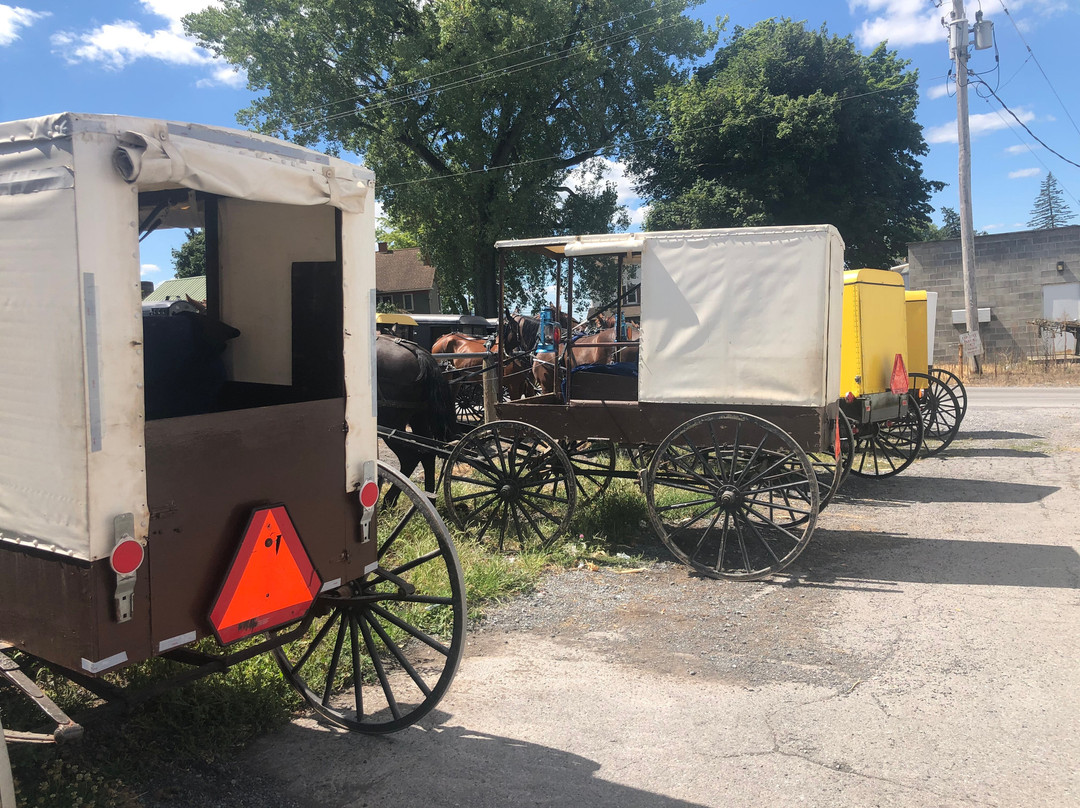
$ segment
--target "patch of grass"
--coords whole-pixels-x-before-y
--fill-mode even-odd
[[[282,725],[304,704],[298,694],[287,684],[270,654],[264,654],[211,676],[168,691],[127,715],[90,724],[83,743],[63,746],[16,746],[11,751],[12,763],[18,783],[20,808],[83,806],[90,808],[133,808],[138,805],[137,788],[166,771],[177,771],[230,759],[256,736]],[[637,544],[651,540],[645,501],[632,480],[613,480],[607,491],[591,503],[580,505],[570,533],[548,546],[511,554],[498,553],[460,532],[453,537],[464,572],[470,619],[480,618],[488,607],[534,589],[545,570],[606,566],[634,567],[644,563]],[[42,668],[28,671],[69,714],[77,714],[97,704],[95,696]],[[187,668],[159,658],[125,668],[106,679],[121,687],[142,688]],[[41,723],[39,714],[9,688],[0,688],[0,713],[7,728],[29,729]],[[397,553],[415,558],[435,546],[432,537],[410,527],[398,538]],[[216,643],[209,637],[195,645],[201,651],[220,652]],[[441,620],[438,610],[431,611],[431,620]]]
[[[960,376],[965,386],[1000,386],[1004,387],[1073,386],[1080,385],[1080,362],[1068,360],[1031,360],[1004,355],[990,358],[982,363],[982,374],[976,374],[955,364],[935,364],[935,368],[942,368]]]

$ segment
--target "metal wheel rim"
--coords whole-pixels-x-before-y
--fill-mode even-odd
[[[917,457],[922,445],[923,435],[923,425],[916,398],[909,392],[907,410],[903,417],[890,421],[871,424],[866,434],[857,436],[854,445],[851,473],[863,478],[882,479],[896,475],[908,467]]]
[[[577,502],[577,487],[572,464],[564,451],[550,435],[528,424],[514,421],[496,421],[476,428],[461,439],[448,457],[443,478],[443,489],[451,520],[459,527],[476,535],[478,539],[502,551],[519,551],[535,545],[545,546],[567,532]]]
[[[958,433],[961,417],[961,409],[957,398],[943,381],[937,378],[924,374],[910,373],[923,422],[923,451],[928,455],[936,455],[949,446]]]
[[[313,608],[312,629],[303,639],[273,649],[284,676],[315,712],[330,723],[359,733],[378,734],[393,732],[409,726],[428,714],[442,698],[455,676],[463,651],[466,623],[465,585],[461,567],[447,528],[426,496],[397,470],[379,462],[379,485],[391,485],[403,494],[395,511],[379,510],[379,569],[319,599]],[[416,588],[409,592],[381,571],[388,562],[390,575]],[[416,541],[416,552],[410,555],[403,545]],[[330,652],[329,660],[324,662],[318,652]]]
[[[650,519],[660,538],[678,559],[704,574],[718,579],[757,580],[785,568],[802,552],[813,534],[820,503],[819,489],[813,468],[805,452],[788,434],[763,418],[735,412],[719,412],[696,417],[676,429],[661,442],[646,473],[645,490]]]
[[[947,385],[951,392],[955,395],[960,406],[960,412],[959,421],[961,422],[966,414],[968,403],[966,388],[959,377],[950,371],[938,368],[930,368],[929,375],[939,379]]]

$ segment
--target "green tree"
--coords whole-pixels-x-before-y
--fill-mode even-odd
[[[904,253],[906,243],[920,238],[929,223],[929,195],[944,185],[924,179],[918,157],[928,152],[917,118],[917,73],[882,43],[867,56],[857,51],[850,37],[830,36],[825,28],[808,31],[803,23],[771,18],[750,28],[737,27],[711,63],[686,84],[666,88],[656,105],[661,116],[654,140],[640,144],[629,161],[640,192],[652,202],[646,224],[649,229],[826,223],[836,225],[845,240],[849,263],[861,266],[887,266]]]
[[[1038,194],[1035,200],[1028,226],[1034,229],[1047,229],[1065,226],[1075,218],[1075,214],[1066,204],[1062,190],[1058,182],[1051,172],[1049,172],[1041,184]]]
[[[471,298],[475,310],[490,317],[496,311],[496,239],[552,235],[582,217],[610,225],[618,210],[606,187],[569,194],[563,189],[570,170],[609,148],[619,147],[642,135],[650,118],[642,99],[651,99],[658,88],[680,76],[680,65],[704,54],[715,38],[701,23],[682,14],[694,0],[486,0],[223,0],[220,6],[185,17],[185,28],[210,50],[246,70],[250,87],[263,93],[238,119],[264,133],[360,155],[375,173],[390,228],[414,234],[425,258],[438,269],[440,288],[455,302]]]
[[[180,278],[196,277],[205,275],[205,234],[203,230],[190,229],[186,230],[186,241],[178,248],[171,249],[171,255],[173,260],[175,277]]]

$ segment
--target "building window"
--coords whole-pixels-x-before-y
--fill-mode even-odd
[[[413,294],[407,293],[403,295],[403,309],[410,312],[414,310],[414,298]]]
[[[377,304],[393,304],[393,295],[377,295]]]
[[[624,305],[629,306],[636,306],[640,305],[640,286],[638,286],[627,294],[624,300]]]

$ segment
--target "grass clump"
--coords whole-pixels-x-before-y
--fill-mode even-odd
[[[234,757],[254,737],[283,725],[304,703],[282,676],[271,654],[262,654],[219,673],[169,690],[118,719],[91,723],[83,743],[63,746],[15,746],[11,752],[21,808],[48,806],[99,808],[133,808],[139,804],[138,789],[172,772],[220,763]],[[607,491],[589,503],[580,503],[570,531],[545,547],[535,547],[508,554],[491,549],[476,538],[459,533],[453,537],[463,570],[470,619],[480,618],[487,608],[533,590],[545,570],[641,566],[644,560],[638,545],[648,534],[646,503],[632,480],[613,480]],[[73,717],[99,703],[91,694],[45,668],[28,666],[27,672]],[[157,657],[106,676],[116,686],[138,690],[189,668]],[[0,687],[0,713],[7,729],[30,729],[39,726],[42,716],[9,689]],[[422,530],[416,535],[400,535],[396,552],[412,558],[434,549],[434,539]],[[210,653],[221,653],[212,637],[199,641],[194,648]],[[440,620],[440,610],[431,610],[431,620]],[[443,626],[431,624],[430,629],[438,633]]]

